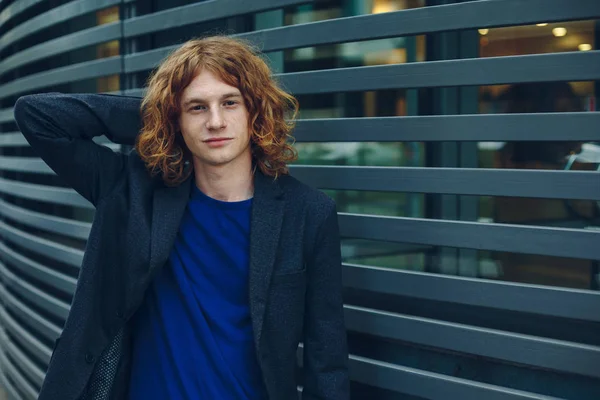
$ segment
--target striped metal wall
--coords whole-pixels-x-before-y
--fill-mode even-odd
[[[475,29],[600,18],[600,0],[512,0],[444,1],[422,8],[248,31],[239,17],[313,2],[306,0],[215,0],[203,2],[173,2],[164,10],[154,11],[148,1],[90,0],[60,1],[41,0],[0,0],[0,309],[0,376],[11,399],[35,399],[42,382],[53,344],[67,315],[93,214],[91,206],[71,189],[65,187],[31,150],[14,124],[12,106],[20,95],[46,91],[116,91],[141,95],[144,77],[176,44],[158,35],[171,30],[190,38],[203,33],[195,30],[199,23],[218,21],[220,25],[256,42],[267,52],[395,37],[471,32]],[[600,293],[591,289],[574,289],[497,281],[347,263],[343,264],[347,323],[350,344],[353,399],[600,399]],[[415,89],[465,87],[511,83],[600,80],[600,51],[487,58],[464,57],[432,61],[278,74],[283,85],[298,96],[390,89]],[[296,131],[297,143],[342,142],[424,142],[430,144],[508,141],[600,141],[600,113],[481,115],[439,112],[444,115],[300,120]],[[458,166],[399,167],[296,165],[291,174],[315,186],[329,190],[379,191],[405,193],[589,200],[600,201],[600,174],[589,171],[558,171],[464,168]],[[339,213],[342,237],[428,248],[486,250],[591,260],[600,261],[600,230],[488,223],[444,218],[422,218]],[[98,25],[97,13],[118,6],[122,19]],[[118,41],[117,53],[99,58],[98,47]]]

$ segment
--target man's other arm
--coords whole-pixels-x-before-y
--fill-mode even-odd
[[[313,254],[307,265],[308,280],[304,334],[304,354],[303,369],[304,373],[303,400],[349,400],[349,384],[347,338],[343,312],[340,236],[335,204],[331,201],[329,211],[317,234]]]
[[[126,157],[92,141],[92,137],[104,135],[117,144],[133,145],[141,127],[140,109],[141,99],[136,97],[101,94],[77,94],[45,93],[23,96],[18,99],[14,108],[15,119],[20,130],[35,151],[63,181],[73,188],[95,206],[114,186],[126,166]]]

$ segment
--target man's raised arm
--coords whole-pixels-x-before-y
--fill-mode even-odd
[[[18,99],[14,108],[15,119],[20,130],[37,154],[70,186],[95,205],[113,188],[126,165],[126,157],[92,141],[92,137],[104,135],[117,144],[133,145],[141,127],[140,109],[141,99],[136,97],[101,94],[77,94],[46,93],[23,96]]]

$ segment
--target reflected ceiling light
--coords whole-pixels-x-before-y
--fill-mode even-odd
[[[478,32],[482,35],[487,35],[489,33],[489,29],[479,29]]]
[[[590,44],[584,43],[579,45],[578,48],[581,51],[590,51],[592,49],[592,45]]]
[[[391,4],[387,2],[375,2],[377,3],[373,6],[372,13],[375,14],[385,13],[395,11],[395,9],[392,4]]]
[[[567,33],[567,29],[563,27],[557,27],[552,30],[553,35],[557,37],[562,37],[566,35]]]
[[[547,23],[539,23],[535,25],[539,27],[547,26],[549,24]]]

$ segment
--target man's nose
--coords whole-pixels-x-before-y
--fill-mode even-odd
[[[225,126],[225,120],[221,110],[213,110],[210,112],[210,116],[207,122],[207,128],[212,130],[224,128]]]

